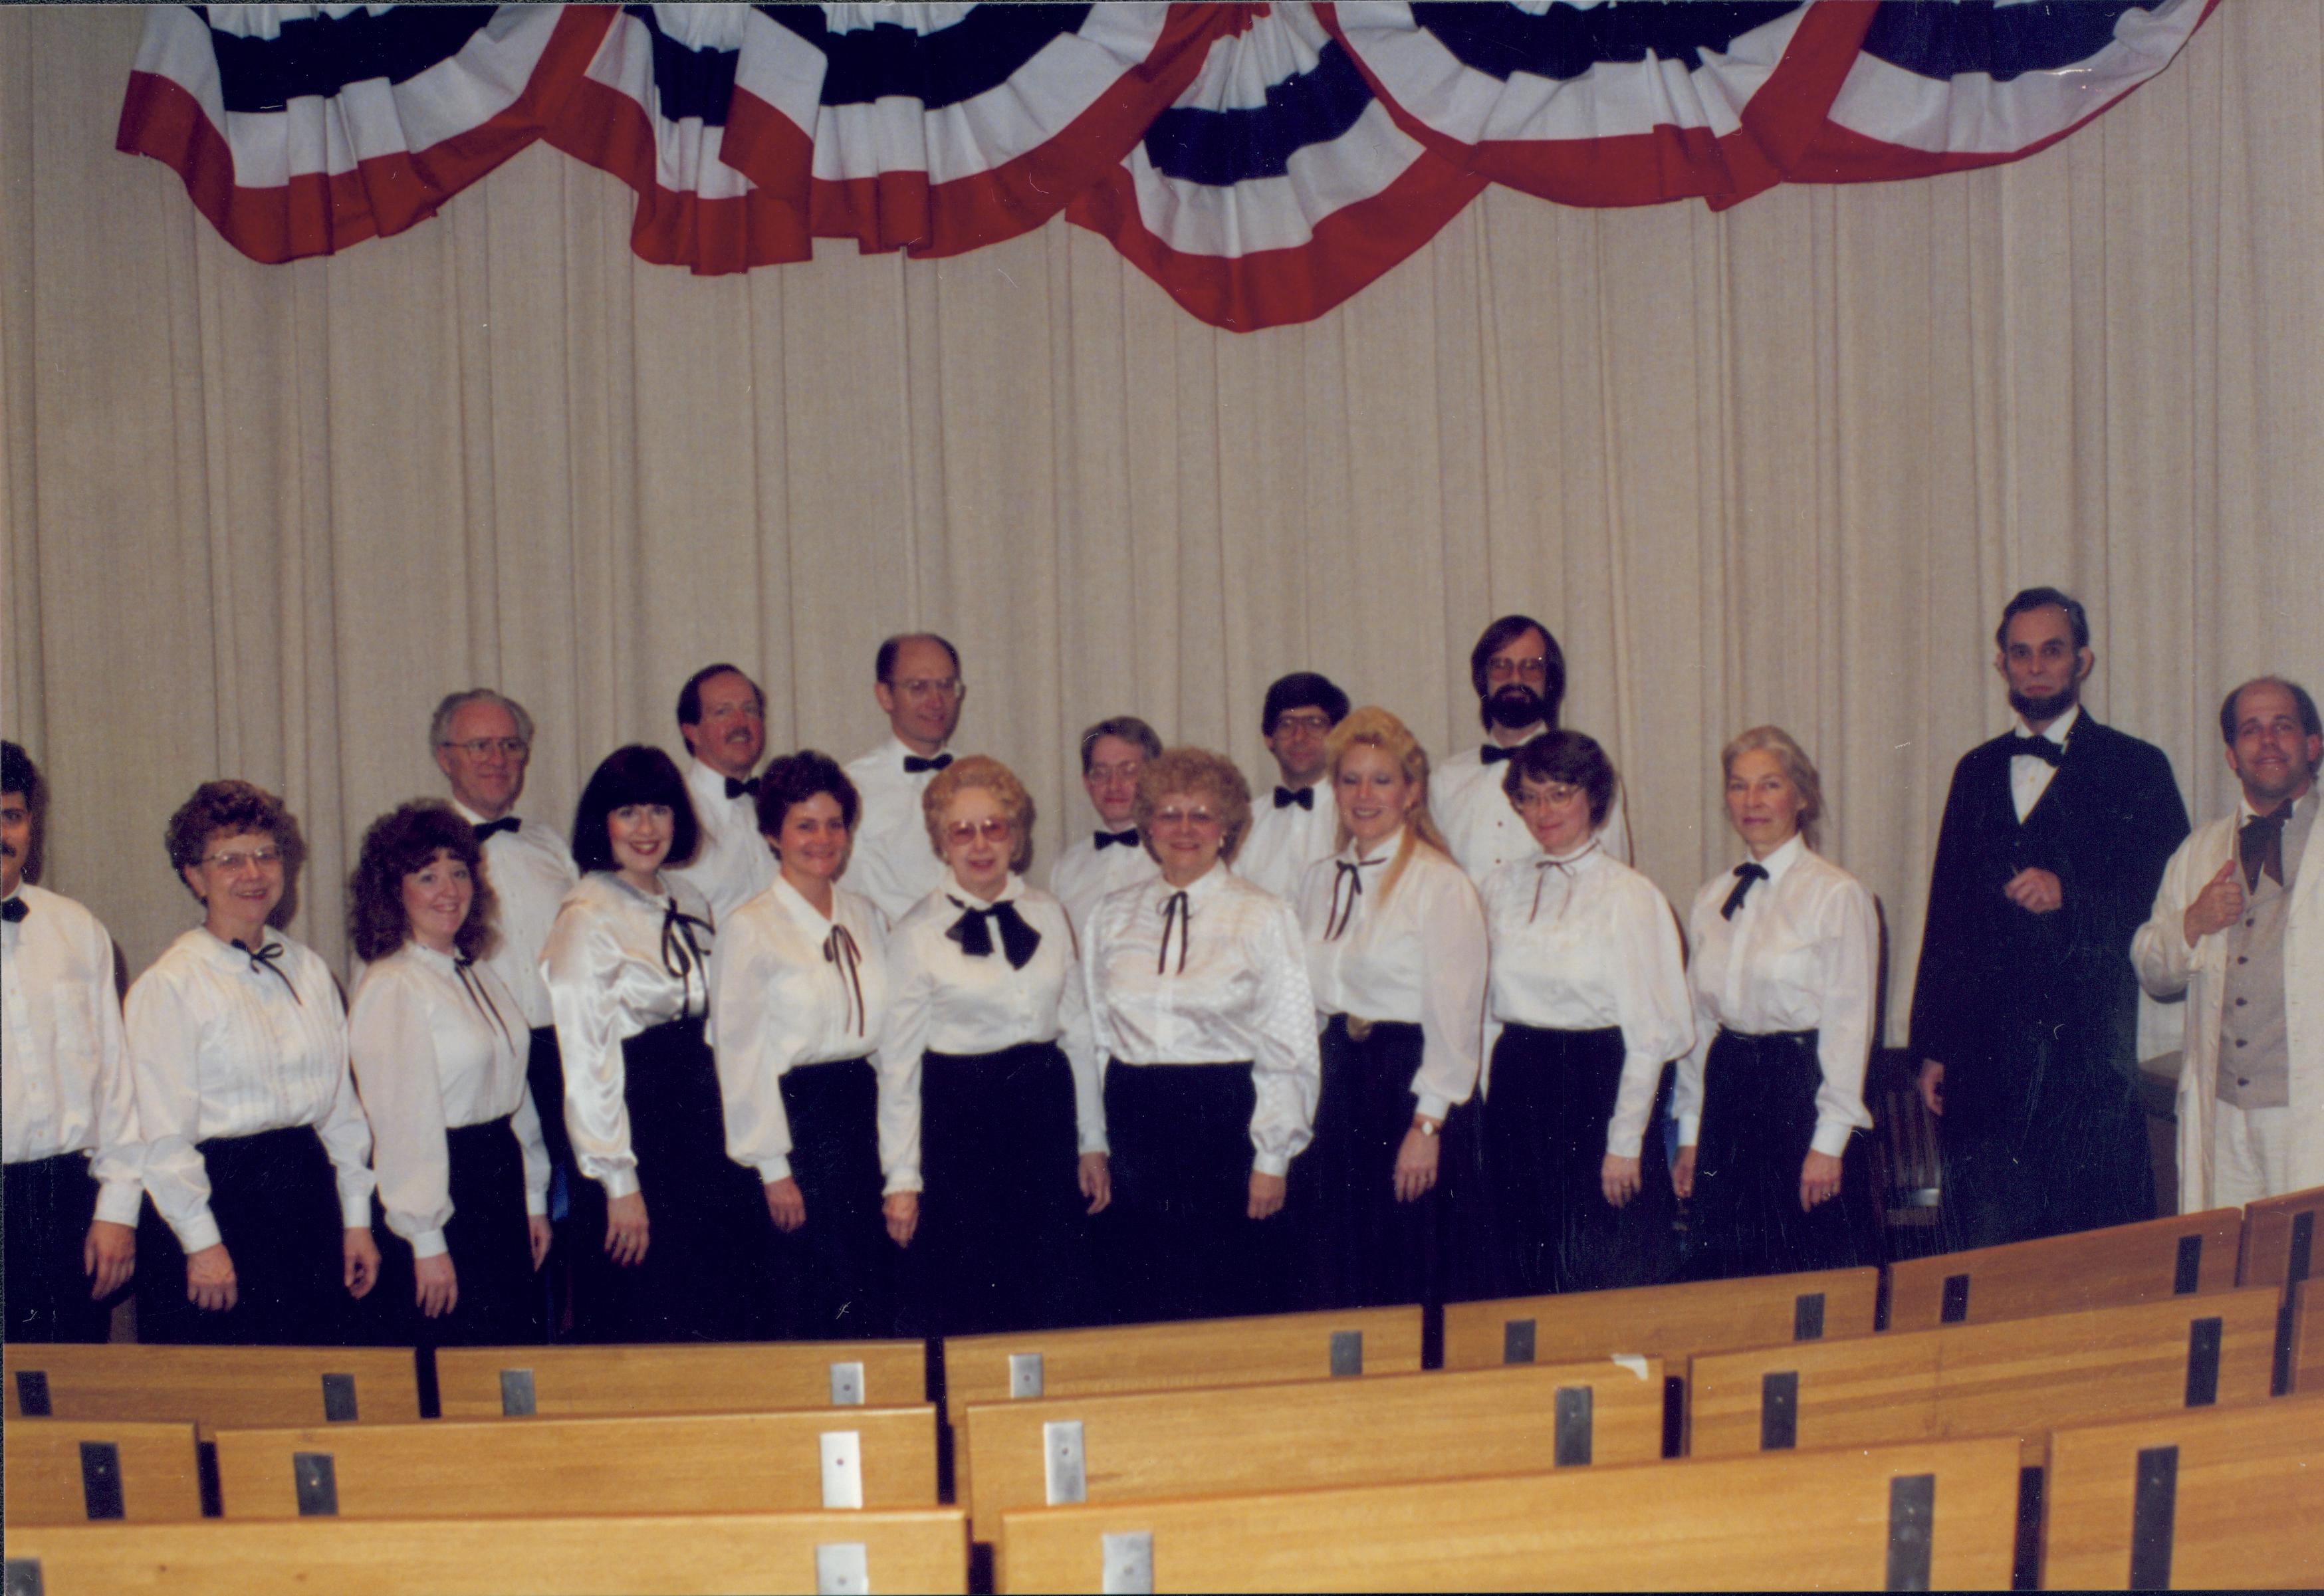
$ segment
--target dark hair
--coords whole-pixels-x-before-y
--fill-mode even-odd
[[[1566,686],[1566,669],[1562,650],[1554,633],[1540,622],[1523,613],[1503,614],[1487,626],[1471,650],[1471,662],[1472,687],[1480,702],[1489,696],[1488,666],[1491,656],[1529,630],[1538,632],[1545,640],[1545,677],[1541,693],[1547,707],[1547,722],[1553,726],[1556,725]]]
[[[875,678],[883,685],[892,685],[896,660],[902,645],[908,641],[924,640],[935,642],[945,650],[956,677],[962,670],[959,651],[948,640],[934,632],[918,632],[896,634],[881,642],[875,657]]]
[[[761,835],[770,837],[779,833],[790,808],[820,794],[829,794],[838,803],[845,826],[853,832],[862,809],[857,789],[837,761],[826,754],[809,749],[777,758],[762,771],[755,806]]]
[[[705,667],[689,678],[682,687],[677,703],[677,721],[681,729],[699,724],[702,717],[701,689],[707,681],[724,674],[735,674],[750,684],[762,714],[765,703],[763,689],[745,672],[733,663],[720,662]]]
[[[426,867],[442,851],[469,868],[475,892],[470,912],[453,939],[457,952],[472,960],[487,955],[496,944],[497,903],[471,826],[440,799],[410,800],[374,820],[363,837],[357,865],[349,877],[348,927],[351,943],[356,955],[369,964],[390,956],[410,937],[410,922],[401,899],[404,878]]]
[[[1521,797],[1524,781],[1554,781],[1582,788],[1587,796],[1592,829],[1602,826],[1611,808],[1617,784],[1617,771],[1600,743],[1584,733],[1553,728],[1534,737],[1519,747],[1509,759],[1500,785],[1513,805]]]
[[[30,807],[40,790],[40,773],[25,750],[14,741],[0,741],[0,791],[23,794]]]
[[[256,833],[269,835],[282,856],[285,890],[269,922],[281,927],[296,913],[295,879],[306,855],[299,824],[276,796],[246,781],[221,779],[202,784],[171,816],[165,832],[165,844],[172,872],[180,872],[199,863],[214,836]]]
[[[1322,708],[1334,727],[1349,715],[1351,705],[1347,694],[1327,678],[1313,671],[1301,671],[1279,678],[1268,687],[1262,706],[1262,736],[1272,737],[1278,716],[1289,710],[1306,707]]]
[[[595,769],[578,801],[573,828],[573,856],[577,868],[586,872],[615,871],[607,822],[614,810],[632,805],[659,805],[670,808],[673,824],[672,842],[665,859],[666,865],[681,866],[692,862],[699,845],[700,830],[688,793],[675,763],[663,750],[645,744],[629,744],[612,752]]]
[[[2090,630],[2085,608],[2080,602],[2055,586],[2042,586],[2023,589],[2006,603],[1995,635],[1997,648],[2006,650],[2008,624],[2018,614],[2051,606],[2061,609],[2068,619],[2073,647],[2078,650],[2089,648]]]
[[[1095,743],[1103,738],[1112,737],[1135,744],[1148,761],[1158,757],[1164,750],[1160,739],[1148,723],[1135,715],[1120,715],[1102,720],[1085,730],[1080,737],[1081,770],[1085,777],[1089,772]]]
[[[2304,734],[2311,737],[2324,735],[2324,721],[2320,721],[2317,704],[2305,688],[2281,677],[2270,675],[2255,678],[2238,686],[2227,694],[2220,708],[2219,722],[2223,741],[2230,746],[2235,743],[2239,697],[2244,692],[2254,687],[2270,685],[2282,687],[2292,698]]]

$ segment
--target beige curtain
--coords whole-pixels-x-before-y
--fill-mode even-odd
[[[198,780],[235,773],[286,792],[312,846],[298,934],[340,957],[343,881],[363,827],[392,802],[438,788],[425,716],[445,690],[489,682],[529,704],[541,729],[524,810],[562,826],[594,761],[631,738],[678,745],[672,702],[694,667],[732,658],[768,686],[770,743],[853,754],[885,731],[869,691],[878,639],[927,625],[961,644],[971,689],[959,745],[1005,758],[1038,797],[1045,857],[1090,818],[1074,777],[1078,729],[1124,710],[1266,773],[1257,706],[1276,674],[1312,667],[1401,714],[1440,754],[1477,735],[1466,650],[1492,614],[1530,610],[1559,633],[1572,669],[1566,722],[1605,740],[1625,776],[1640,863],[1678,903],[1732,859],[1714,760],[1733,731],[1780,722],[1819,759],[1833,812],[1825,847],[1880,895],[1890,931],[1890,1036],[1901,1035],[1935,828],[1952,761],[2006,722],[1989,633],[2010,591],[2052,580],[2084,596],[2098,629],[2095,713],[2166,748],[2199,814],[2229,798],[2211,717],[2226,687],[2270,668],[2324,686],[2324,9],[2306,0],[2233,0],[2165,74],[2073,139],[2016,166],[1927,182],[1771,193],[1735,209],[1570,210],[1496,189],[1387,279],[1316,324],[1240,337],[1193,322],[1095,237],[1063,225],[958,260],[920,263],[826,244],[814,263],[707,281],[632,259],[626,189],[538,146],[408,235],[286,268],[253,265],[219,242],[165,169],[110,149],[141,20],[134,9],[7,8],[0,17],[0,524],[8,630],[0,714],[52,778],[49,883],[93,905],[138,969],[193,917],[159,845],[163,819]]]

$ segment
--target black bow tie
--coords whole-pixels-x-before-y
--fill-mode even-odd
[[[851,1026],[858,1036],[867,1035],[868,1019],[860,974],[861,953],[852,935],[844,925],[835,923],[823,946],[823,955],[827,963],[833,965],[846,984]]]
[[[281,981],[296,1002],[303,1006],[303,1001],[288,974],[281,968],[278,962],[287,952],[283,943],[268,941],[255,951],[237,937],[231,946],[248,955],[251,969],[254,972],[263,969],[272,972]]]
[[[1480,756],[1482,765],[1489,766],[1511,760],[1518,751],[1517,746],[1504,747],[1495,744],[1489,743],[1481,746]]]
[[[1768,879],[1769,872],[1757,862],[1748,862],[1735,868],[1736,885],[1723,904],[1721,910],[1722,918],[1731,920],[1744,903],[1747,896],[1755,881]]]
[[[2022,756],[2034,758],[2056,768],[2060,766],[2064,752],[2062,746],[2045,736],[2033,736],[2016,735],[2013,740],[2011,752],[2013,757]]]
[[[1278,785],[1274,790],[1274,806],[1277,810],[1296,805],[1304,810],[1314,811],[1314,795],[1313,786],[1296,790]]]
[[[696,927],[708,933],[715,929],[710,923],[680,910],[674,895],[667,900],[660,941],[661,960],[665,972],[687,987],[695,973],[701,972],[704,986],[704,1001],[706,1006],[707,995],[706,955],[693,934]]]
[[[2280,886],[2283,885],[2282,832],[2292,815],[2292,804],[2287,800],[2271,814],[2254,817],[2244,824],[2238,832],[2238,850],[2245,874],[2247,891],[2254,891],[2263,872]]]
[[[944,771],[954,761],[954,757],[948,753],[941,753],[930,759],[908,754],[904,759],[904,770],[908,775]]]
[[[759,792],[761,783],[760,778],[735,779],[731,776],[724,778],[724,795],[730,800],[748,795],[754,796]]]
[[[1012,968],[1022,970],[1034,955],[1041,941],[1041,934],[1024,920],[1013,902],[1002,902],[982,909],[972,908],[959,898],[947,896],[949,901],[964,913],[945,934],[959,945],[965,957],[989,957],[992,951],[991,925],[998,924],[1002,952]]]
[[[1132,845],[1139,843],[1139,832],[1134,827],[1118,832],[1098,830],[1093,833],[1094,846],[1100,852],[1111,845]]]
[[[20,896],[9,898],[5,903],[0,903],[0,919],[11,924],[23,923],[28,913],[28,905]]]
[[[515,834],[521,830],[521,820],[514,816],[503,816],[497,819],[475,824],[473,828],[475,841],[480,846],[494,835],[503,833]]]

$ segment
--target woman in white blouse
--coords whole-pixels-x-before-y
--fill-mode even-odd
[[[1250,789],[1230,761],[1202,750],[1180,747],[1147,764],[1140,776],[1135,820],[1162,873],[1102,899],[1090,924],[1084,969],[1093,1029],[1104,1066],[1105,1127],[1111,1148],[1111,1233],[1102,1239],[1114,1315],[1124,1322],[1220,1316],[1281,1308],[1289,1253],[1280,1222],[1290,1164],[1310,1139],[1318,1087],[1316,1024],[1298,924],[1288,904],[1237,877],[1226,865],[1250,823]]]
[[[608,755],[592,776],[578,803],[573,833],[575,862],[584,874],[562,906],[543,952],[542,973],[551,999],[565,1081],[567,1124],[580,1179],[573,1196],[572,1331],[577,1340],[615,1342],[744,1339],[761,1330],[765,1314],[765,1218],[754,1181],[725,1156],[720,1081],[705,1034],[711,993],[711,911],[692,887],[663,872],[693,857],[702,836],[682,779],[665,752],[632,744]]]
[[[889,1002],[885,918],[868,899],[838,885],[860,810],[859,792],[835,761],[811,750],[775,759],[762,774],[756,806],[760,829],[779,863],[776,881],[735,912],[722,938],[717,1060],[726,1103],[725,1146],[733,1159],[753,1172],[774,1231],[769,1243],[779,1301],[775,1333],[790,1340],[890,1336],[904,1331],[900,1249],[910,1244],[918,1226],[919,1178],[911,1145],[914,1109],[903,1064],[881,1049]]]
[[[1488,946],[1485,918],[1475,889],[1452,857],[1427,808],[1428,757],[1407,729],[1386,709],[1366,706],[1345,717],[1328,737],[1326,776],[1338,809],[1338,853],[1306,868],[1296,898],[1315,1006],[1325,1016],[1314,1141],[1294,1166],[1303,1308],[1324,1309],[1441,1299],[1445,1283],[1445,1183],[1439,1177],[1464,1161],[1443,1149],[1469,1132],[1468,1116],[1452,1117],[1474,1093],[1481,1056]]]
[[[1032,853],[1033,802],[1011,771],[992,758],[973,756],[956,761],[930,783],[922,801],[930,840],[947,867],[946,879],[899,923],[889,943],[890,1009],[881,1054],[901,1071],[913,1115],[899,1175],[924,1178],[922,1249],[931,1286],[931,1333],[969,1334],[1087,1324],[1093,1309],[1086,1218],[1108,1205],[1110,1176],[1098,1072],[1074,935],[1061,900],[1022,881]]]
[[[1691,1204],[1688,1274],[1707,1278],[1849,1267],[1878,1261],[1876,1221],[1858,1130],[1871,1128],[1861,1093],[1874,1015],[1878,928],[1873,897],[1856,879],[1814,853],[1812,844],[1822,807],[1819,775],[1799,745],[1782,729],[1764,725],[1738,734],[1721,753],[1728,813],[1750,857],[1700,890],[1689,918],[1697,1040],[1679,1072],[1675,1101],[1681,1143],[1673,1185]]]
[[[371,1229],[371,1135],[348,1068],[346,1018],[337,984],[318,955],[274,928],[304,853],[299,826],[276,797],[244,781],[205,783],[171,817],[165,840],[171,863],[206,912],[202,926],[180,936],[129,990],[124,1016],[139,1112],[146,1137],[145,1186],[151,1201],[138,1240],[139,1334],[146,1342],[260,1344],[339,1344],[353,1330],[350,1300],[369,1294],[380,1259]]]
[[[367,830],[349,887],[350,943],[365,965],[349,1018],[352,1069],[374,1135],[374,1167],[390,1238],[383,1248],[383,1281],[414,1310],[401,1335],[425,1344],[512,1345],[542,1339],[541,1298],[532,1281],[549,1248],[548,1149],[526,1081],[530,1036],[513,995],[484,963],[496,937],[496,904],[472,826],[440,800],[415,800],[383,816]]]
[[[1676,1268],[1672,1197],[1662,1130],[1666,1066],[1686,1054],[1694,1038],[1692,1008],[1674,915],[1658,889],[1606,850],[1600,835],[1617,794],[1617,773],[1598,743],[1582,733],[1555,729],[1527,741],[1507,764],[1501,787],[1540,853],[1496,870],[1482,886],[1492,940],[1491,1049],[1484,1120],[1486,1160],[1492,1199],[1488,1231],[1498,1245],[1498,1294],[1522,1295],[1653,1285],[1670,1279]]]

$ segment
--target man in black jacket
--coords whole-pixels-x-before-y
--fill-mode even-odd
[[[2093,721],[2079,706],[2080,686],[2095,662],[2083,606],[2054,587],[2023,590],[2006,607],[1996,642],[2017,726],[1969,752],[1956,767],[1938,841],[1910,1029],[1923,1098],[1942,1121],[1945,1233],[1950,1248],[1978,1247],[2149,1219],[2155,1207],[2146,1129],[2135,1084],[2137,983],[2128,954],[2171,854],[2190,828],[2167,757],[2157,748]]]

